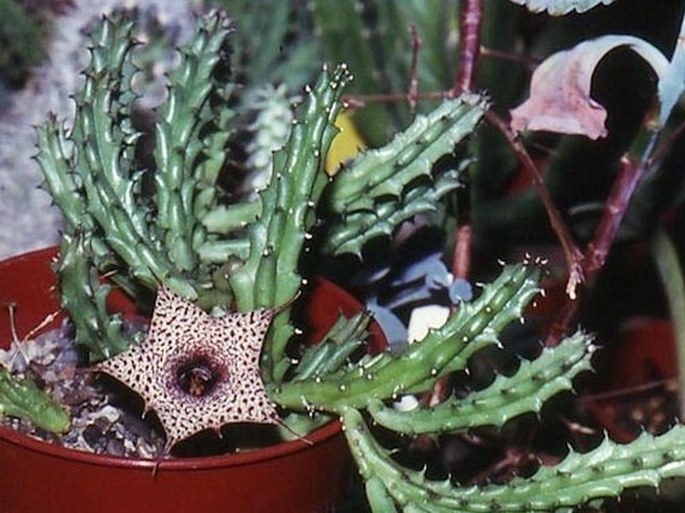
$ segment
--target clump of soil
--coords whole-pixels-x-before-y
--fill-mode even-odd
[[[69,409],[72,422],[69,432],[61,435],[51,433],[35,426],[29,421],[11,417],[0,417],[0,424],[23,434],[67,448],[108,455],[143,458],[157,458],[164,453],[164,436],[162,431],[151,422],[141,418],[142,405],[134,403],[127,394],[119,394],[109,381],[101,378],[82,365],[81,355],[73,343],[73,336],[66,321],[61,328],[45,333],[34,339],[15,344],[7,351],[0,350],[0,363],[7,367],[13,372],[28,376],[44,389],[57,401]]]

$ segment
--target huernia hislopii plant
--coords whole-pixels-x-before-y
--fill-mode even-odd
[[[589,367],[594,348],[590,336],[578,332],[530,361],[522,361],[514,375],[497,377],[490,385],[463,398],[454,397],[437,406],[398,411],[391,404],[402,396],[429,391],[438,378],[466,369],[476,352],[501,344],[500,334],[539,292],[536,261],[504,267],[499,277],[483,287],[477,299],[459,306],[443,326],[400,351],[356,357],[364,343],[368,313],[340,319],[318,345],[300,348],[300,358],[292,359],[300,332],[291,321],[291,309],[308,280],[307,270],[301,267],[303,254],[314,247],[332,255],[359,254],[370,239],[390,235],[399,224],[419,213],[432,211],[441,197],[458,187],[461,169],[433,165],[476,129],[485,105],[477,94],[443,101],[433,112],[419,117],[385,147],[362,154],[330,178],[323,169],[323,160],[336,133],[333,123],[343,106],[341,95],[351,75],[344,65],[323,70],[314,86],[307,89],[284,148],[277,152],[268,186],[243,202],[232,202],[217,184],[232,129],[232,96],[237,93],[225,66],[230,23],[223,13],[214,12],[200,20],[196,35],[181,49],[179,66],[169,77],[168,99],[156,110],[154,170],[137,169],[134,152],[139,134],[131,122],[135,106],[132,23],[124,12],[111,16],[94,32],[91,61],[72,127],[53,119],[39,129],[39,159],[49,191],[65,216],[65,232],[56,269],[64,308],[73,320],[78,342],[88,349],[95,370],[110,374],[134,390],[159,417],[167,436],[167,449],[192,434],[233,422],[285,423],[299,418],[296,431],[332,415],[341,417],[349,445],[363,477],[372,511],[387,512],[569,511],[579,504],[620,494],[625,487],[657,486],[663,478],[685,475],[685,433],[680,426],[657,438],[646,434],[627,446],[606,440],[589,454],[571,451],[559,464],[504,484],[467,487],[427,479],[425,473],[404,467],[376,438],[371,423],[408,435],[455,433],[481,426],[502,426],[516,416],[539,411],[550,397],[572,389],[572,379]],[[113,283],[142,305],[157,297],[148,334],[129,335],[120,316],[110,314],[105,303]]]

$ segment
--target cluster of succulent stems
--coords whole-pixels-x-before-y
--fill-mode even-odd
[[[591,337],[579,332],[544,350],[534,361],[522,361],[512,376],[499,376],[487,387],[462,398],[451,398],[439,405],[400,412],[391,405],[402,396],[430,391],[436,381],[451,373],[467,370],[474,356],[485,348],[502,345],[502,330],[521,319],[525,308],[539,292],[537,261],[509,266],[471,302],[461,304],[443,326],[397,353],[388,351],[351,359],[364,344],[369,314],[340,319],[318,345],[306,348],[296,362],[287,349],[299,339],[289,303],[306,284],[308,276],[301,268],[303,254],[314,247],[332,256],[350,254],[361,256],[367,241],[390,234],[404,221],[435,209],[440,199],[460,186],[461,165],[446,170],[433,165],[474,132],[486,108],[484,99],[471,93],[443,100],[432,113],[419,117],[383,148],[366,151],[331,177],[323,169],[324,158],[337,131],[333,123],[344,106],[341,98],[351,72],[343,65],[323,69],[317,82],[307,90],[285,146],[275,154],[272,175],[266,188],[243,202],[232,203],[217,184],[234,126],[231,99],[237,88],[219,74],[232,27],[223,13],[214,12],[201,20],[195,36],[180,51],[180,65],[169,77],[168,97],[156,112],[154,170],[136,168],[135,148],[140,134],[133,126],[132,117],[137,97],[130,84],[134,75],[132,23],[124,14],[115,14],[95,30],[84,90],[76,97],[77,113],[72,127],[53,118],[39,130],[39,161],[45,177],[45,185],[65,217],[65,231],[56,270],[64,309],[76,327],[77,341],[88,349],[92,362],[108,359],[136,342],[123,329],[123,318],[107,310],[106,298],[113,287],[120,288],[143,305],[162,284],[208,311],[233,305],[242,313],[262,308],[279,309],[263,347],[260,373],[270,397],[281,409],[306,416],[337,415],[342,419],[347,439],[364,481],[373,512],[569,511],[577,505],[620,494],[625,487],[656,486],[665,478],[685,475],[685,439],[679,427],[659,437],[643,436],[627,446],[607,441],[586,455],[572,451],[555,467],[542,467],[531,477],[483,487],[461,487],[450,481],[429,481],[424,473],[403,467],[375,438],[372,423],[406,435],[456,433],[484,426],[500,427],[519,415],[538,413],[549,398],[572,389],[575,376],[589,368],[594,348]],[[31,401],[32,387],[8,385],[8,377],[0,369],[0,413],[21,414],[22,404],[32,404],[31,419],[54,427],[55,410]]]

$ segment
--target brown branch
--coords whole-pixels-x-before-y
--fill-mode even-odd
[[[570,328],[577,316],[580,304],[580,301],[567,298],[566,302],[562,308],[557,321],[553,323],[547,334],[544,344],[547,347],[553,347],[557,346],[570,330]]]
[[[647,170],[648,162],[652,162],[652,158],[646,158],[639,163],[625,155],[621,160],[621,170],[613,185],[605,205],[603,214],[591,241],[587,246],[582,262],[584,274],[588,282],[592,282],[605,263],[608,254],[615,240],[631,199],[640,180]],[[557,345],[569,330],[577,316],[579,305],[577,301],[570,301],[562,308],[559,320],[553,325],[544,343],[549,346]]]
[[[476,65],[480,47],[480,29],[482,21],[482,0],[466,0],[460,19],[460,32],[459,61],[455,85],[448,93],[448,98],[454,98],[463,93],[471,92],[474,86]],[[472,242],[472,230],[469,210],[470,202],[458,202],[458,209],[457,218],[458,226],[455,236],[455,240],[452,258],[452,269],[455,278],[466,278],[470,275]],[[450,394],[452,390],[450,376],[445,376],[435,383],[428,397],[428,404],[435,405],[444,401]]]
[[[463,93],[472,92],[475,84],[475,76],[480,47],[480,30],[482,21],[483,9],[483,0],[464,0],[465,4],[462,11],[460,23],[459,62],[455,85],[450,92],[450,97],[455,97]]]
[[[452,260],[452,273],[455,279],[460,278],[466,279],[470,275],[471,263],[472,229],[471,223],[465,222],[457,228],[453,255]]]
[[[534,58],[524,54],[513,53],[482,46],[480,47],[480,57],[482,58],[487,57],[520,64],[531,72],[543,61],[540,59]]]
[[[474,88],[476,67],[480,49],[480,34],[483,12],[483,5],[482,0],[463,0],[459,26],[460,31],[459,52],[459,59],[455,85],[448,93],[448,97],[455,97],[463,93],[471,92]],[[471,260],[472,230],[469,213],[470,201],[460,202],[457,207],[461,215],[457,215],[458,228],[455,234],[455,240],[452,259],[452,270],[455,278],[466,278],[470,275]]]
[[[612,399],[620,397],[635,395],[644,392],[649,392],[658,389],[665,388],[668,390],[677,390],[678,386],[677,378],[666,378],[668,379],[656,380],[633,386],[602,392],[587,394],[585,394],[580,398],[582,403],[601,400]]]
[[[621,159],[621,172],[614,182],[608,199],[605,205],[603,216],[596,230],[592,240],[587,246],[585,268],[588,273],[597,271],[603,267],[612,244],[615,239],[631,198],[645,170],[644,166],[626,156]]]
[[[393,103],[407,101],[407,93],[393,93],[391,94],[366,94],[343,95],[343,101],[351,108],[360,108],[370,103]],[[441,100],[449,97],[449,92],[437,91],[439,92],[434,92],[418,93],[414,96],[416,100]]]
[[[490,109],[485,114],[486,119],[504,135],[519,161],[523,166],[540,195],[552,228],[559,240],[566,260],[569,274],[569,280],[567,286],[567,292],[573,300],[576,296],[576,287],[585,280],[583,265],[584,255],[576,244],[566,224],[552,199],[543,179],[542,175],[525,147],[506,123]]]
[[[409,105],[410,111],[413,114],[415,110],[418,97],[418,55],[422,42],[422,41],[417,31],[416,25],[412,24],[409,29],[412,43],[412,55],[409,80],[409,84],[407,96],[407,101]]]

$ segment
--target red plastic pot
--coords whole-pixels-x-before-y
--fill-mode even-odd
[[[91,513],[154,512],[231,512],[308,513],[332,511],[347,491],[352,473],[352,463],[338,422],[333,422],[307,436],[312,445],[299,441],[287,442],[250,452],[210,457],[156,461],[98,455],[62,448],[21,435],[0,426],[0,513],[29,513],[86,512]],[[16,328],[21,337],[58,309],[55,281],[50,265],[56,249],[48,249],[30,253],[0,262],[0,345],[7,347],[11,338],[9,315],[5,304],[16,304]],[[362,308],[357,300],[329,281],[318,280],[309,299],[308,318],[313,333],[320,334],[333,324],[340,313],[351,314]],[[372,347],[381,348],[386,345],[379,329],[372,329]],[[114,301],[118,308],[131,311],[132,307],[120,296]],[[57,319],[43,329],[54,327],[59,323]]]
[[[643,423],[655,422],[656,415],[643,405],[654,403],[655,396],[664,396],[664,392],[659,385],[677,378],[676,351],[672,324],[670,320],[644,317],[633,319],[625,325],[617,335],[617,340],[599,354],[598,365],[598,389],[596,394],[591,394],[583,399],[583,404],[613,439],[625,444],[636,438],[644,430]],[[666,405],[668,400],[657,401],[660,409],[658,415],[666,415],[664,421],[668,421],[675,412],[668,411]],[[641,413],[637,419],[631,418],[630,411],[637,411]]]

